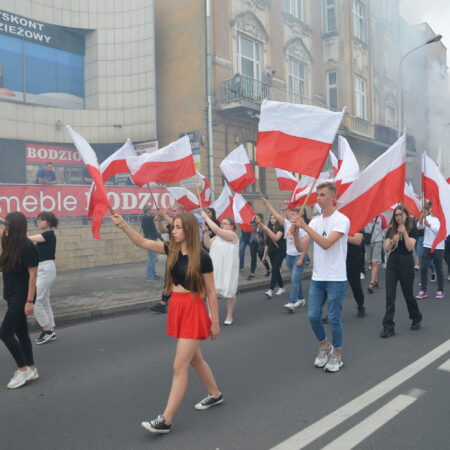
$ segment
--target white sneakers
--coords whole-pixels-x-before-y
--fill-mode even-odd
[[[283,294],[285,293],[285,289],[283,288],[278,288],[278,289],[275,294],[275,295],[279,295],[278,296]]]
[[[275,291],[275,295],[279,296],[285,293],[285,289],[283,288],[278,288],[276,292]],[[272,298],[273,296],[273,291],[272,289],[268,289],[265,293],[265,294],[268,298]]]
[[[268,298],[272,298],[273,296],[273,291],[270,289],[266,291],[265,294]]]
[[[16,370],[16,371],[7,386],[7,388],[11,389],[15,389],[20,387],[24,385],[29,381],[38,379],[39,375],[36,368],[32,369],[28,368],[26,371]]]

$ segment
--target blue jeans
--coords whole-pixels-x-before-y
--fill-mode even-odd
[[[157,261],[157,254],[152,251],[148,251],[147,270],[147,279],[154,279],[159,278],[155,271],[155,265]]]
[[[250,233],[245,233],[247,234],[242,234],[239,241],[239,268],[242,269],[244,268],[245,250],[246,246],[250,246]]]
[[[343,335],[343,330],[341,316],[342,306],[347,288],[347,281],[316,281],[312,280],[310,284],[309,291],[308,316],[312,329],[320,343],[326,341],[326,335],[324,327],[322,323],[322,310],[324,305],[328,300],[328,322],[330,323],[332,331],[332,344],[335,349],[340,349],[342,345]]]
[[[289,298],[289,303],[295,303],[299,299],[304,299],[304,295],[301,282],[302,273],[308,262],[308,257],[307,254],[301,266],[297,266],[296,263],[300,255],[294,256],[290,255],[286,255],[286,263],[291,276],[291,288]]]

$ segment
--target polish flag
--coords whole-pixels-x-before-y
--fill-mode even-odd
[[[334,175],[336,175],[339,169],[340,162],[333,152],[333,151],[330,150],[329,156],[330,156],[331,163],[333,168]]]
[[[253,219],[255,215],[254,211],[242,195],[238,193],[234,195],[233,207],[234,219],[236,223],[240,226],[242,230],[247,231],[252,231],[253,229],[250,223]]]
[[[280,190],[283,191],[283,190],[294,191],[297,186],[299,180],[298,180],[289,172],[282,169],[280,169],[276,168],[275,170]]]
[[[337,197],[341,196],[350,185],[354,181],[359,177],[360,170],[359,165],[353,152],[347,140],[343,136],[338,136],[339,155],[340,159],[339,160],[340,164],[339,169],[335,177],[335,181],[337,192]]]
[[[447,183],[444,177],[437,166],[431,158],[424,153],[422,159],[422,188],[425,198],[432,202],[433,215],[439,219],[440,223],[440,228],[431,249],[432,253],[437,245],[445,239],[450,232],[450,187]]]
[[[178,203],[184,207],[185,211],[191,211],[200,208],[199,202],[196,196],[192,192],[185,188],[181,187],[168,187],[167,190],[175,200],[177,204]]]
[[[257,181],[252,168],[246,151],[243,145],[241,145],[227,155],[221,163],[220,167],[231,188],[238,193],[242,192],[247,186]]]
[[[415,193],[411,184],[405,183],[404,196],[404,205],[408,210],[413,217],[419,218],[421,214],[422,208],[420,197]]]
[[[128,139],[121,148],[115,152],[100,164],[100,170],[102,174],[103,181],[106,182],[110,178],[115,175],[123,173],[132,173],[127,163],[127,157],[136,157],[137,155],[133,145],[130,139]]]
[[[165,183],[174,183],[187,178],[195,176],[196,172],[190,143],[188,135],[183,137],[165,147],[151,153],[144,153],[139,156],[131,157],[127,157],[127,162],[132,174],[131,180],[137,185],[141,186],[150,182]]]
[[[301,105],[264,100],[261,107],[257,148],[257,162],[262,167],[276,167],[311,176],[317,178],[325,163],[343,116],[344,112],[335,112],[309,105]]]
[[[233,218],[233,196],[226,182],[221,193],[217,199],[212,203],[210,207],[214,209],[216,213],[216,218],[220,221],[223,219],[228,217]]]
[[[406,138],[403,134],[390,148],[368,166],[343,194],[337,201],[337,209],[349,218],[351,223],[349,234],[353,235],[363,228],[375,217],[391,207],[395,203],[401,202],[404,193],[406,162]]]
[[[201,205],[205,207],[209,206],[211,202],[211,186],[209,180],[202,174],[198,171],[196,171],[196,174],[198,178],[199,182],[200,197]]]
[[[96,155],[94,151],[86,140],[81,135],[76,132],[68,125],[65,125],[93,181],[88,208],[88,219],[92,218],[92,234],[95,239],[102,239],[100,235],[100,230],[103,216],[109,208],[109,203],[104,183]]]
[[[315,180],[314,178],[308,178],[308,185],[301,184],[299,183],[297,187],[291,196],[290,200],[288,204],[288,208],[292,210],[298,207],[303,206],[308,195]],[[306,204],[307,206],[314,205],[317,201],[317,186],[325,182],[333,182],[333,178],[330,177],[328,172],[322,172],[319,177],[310,195]],[[305,183],[305,181],[302,182]]]

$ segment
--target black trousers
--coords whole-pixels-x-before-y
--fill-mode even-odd
[[[281,251],[277,251],[274,253],[269,255],[270,260],[272,268],[271,279],[269,289],[273,290],[277,283],[280,288],[284,287],[280,269],[285,254]]]
[[[428,268],[431,260],[433,260],[436,272],[438,288],[437,291],[443,291],[444,289],[443,265],[444,249],[436,250],[431,254],[431,248],[423,247],[422,257],[421,258],[420,265],[421,285],[421,289],[425,291],[427,290],[428,276]]]
[[[360,279],[361,271],[361,265],[359,260],[354,260],[350,261],[348,259],[346,264],[347,274],[347,278],[351,288],[355,300],[358,306],[364,306],[364,295],[363,290],[361,284],[361,277]]]
[[[264,253],[264,246],[259,244],[258,241],[251,241],[250,244],[251,266],[251,267],[250,273],[254,274],[256,269],[257,263],[257,255],[261,261]],[[267,261],[263,263],[267,271],[269,271],[270,267]]]
[[[444,258],[448,267],[448,273],[450,276],[450,240],[448,239],[446,239],[445,243]]]
[[[28,326],[26,316],[24,310],[25,300],[8,300],[8,308],[0,328],[0,339],[2,340],[13,357],[18,367],[30,366],[34,365],[32,346],[31,340],[29,334]]]
[[[418,305],[413,293],[413,286],[415,273],[414,270],[414,259],[412,254],[402,255],[391,254],[388,259],[386,271],[386,310],[383,322],[384,329],[389,330],[393,330],[395,325],[394,319],[397,282],[399,282],[405,299],[410,319],[414,322],[420,322],[422,319],[422,315],[418,307]]]

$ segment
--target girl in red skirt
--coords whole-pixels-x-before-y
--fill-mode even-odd
[[[214,340],[220,333],[218,318],[218,303],[214,283],[212,262],[207,252],[201,249],[199,225],[194,215],[189,212],[175,216],[173,223],[173,227],[169,242],[154,241],[146,239],[132,228],[121,216],[116,214],[112,216],[113,223],[125,232],[129,239],[139,247],[161,254],[167,254],[165,293],[171,293],[171,298],[168,309],[167,326],[167,334],[177,339],[177,348],[174,363],[174,370],[171,389],[165,411],[153,420],[141,423],[144,428],[153,433],[160,434],[170,433],[173,418],[184,397],[188,383],[189,366],[192,365],[197,375],[210,395],[195,405],[195,409],[204,410],[224,402],[210,367],[204,359],[200,347],[201,341],[210,337]],[[204,299],[207,298],[210,312],[209,316]]]

